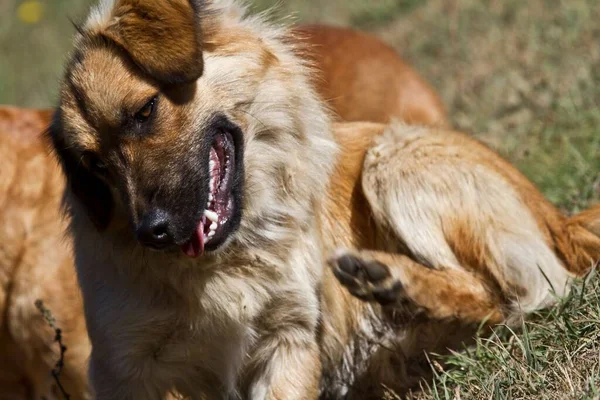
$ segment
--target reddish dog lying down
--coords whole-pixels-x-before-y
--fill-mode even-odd
[[[47,145],[38,137],[50,122],[51,112],[0,106],[0,158],[2,162],[0,173],[0,213],[3,223],[0,228],[0,307],[3,317],[0,322],[0,399],[53,399],[56,393],[49,373],[57,359],[57,346],[53,341],[54,335],[34,307],[34,300],[42,299],[55,315],[68,349],[61,381],[73,399],[83,399],[87,390],[86,362],[90,352],[79,293],[74,272],[69,241],[64,236],[65,225],[58,209],[64,187],[63,178],[54,160],[48,156]],[[296,28],[298,38],[308,46],[301,53],[312,60],[318,72],[314,78],[322,97],[329,101],[333,111],[342,120],[386,122],[393,117],[419,124],[446,125],[445,111],[439,98],[431,88],[387,46],[374,37],[346,29],[323,26],[305,26]]]
[[[68,62],[59,107],[48,133],[67,178],[67,211],[90,342],[90,381],[97,400],[136,399],[160,400],[172,390],[190,398],[310,399],[315,398],[379,398],[384,385],[400,394],[411,385],[406,372],[425,351],[461,338],[455,327],[507,321],[547,305],[569,290],[570,276],[587,271],[600,257],[599,206],[570,219],[560,214],[522,174],[488,148],[461,133],[399,124],[331,123],[323,98],[313,89],[314,73],[307,68],[288,32],[259,19],[246,17],[243,7],[234,0],[212,1],[114,0],[95,10],[76,38],[74,57]]]
[[[55,312],[69,347],[65,362],[66,368],[62,378],[69,389],[80,400],[87,389],[86,369],[89,345],[70,247],[66,242],[63,232],[66,226],[60,214],[60,204],[64,187],[64,179],[55,161],[49,156],[47,144],[39,137],[48,124],[51,112],[2,107],[0,113],[0,221],[0,309],[2,313],[0,336],[0,399],[54,399],[50,372],[57,359],[58,345],[53,343],[54,335],[34,306],[36,299],[43,299]]]

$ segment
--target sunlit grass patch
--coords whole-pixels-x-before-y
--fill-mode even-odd
[[[420,400],[485,399],[597,399],[600,394],[600,281],[591,277],[586,281],[582,281],[574,287],[569,296],[550,309],[533,315],[516,328],[498,327],[490,338],[479,338],[474,347],[447,357],[439,358],[437,365],[445,363],[444,369],[433,368],[436,378],[428,393],[415,396]]]

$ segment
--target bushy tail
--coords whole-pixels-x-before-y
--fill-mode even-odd
[[[571,272],[583,275],[592,267],[600,262],[600,203],[568,219],[566,228],[573,247],[573,255],[575,258],[570,264],[575,270]]]

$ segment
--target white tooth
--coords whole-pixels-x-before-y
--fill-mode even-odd
[[[215,165],[215,162],[213,160],[209,160],[209,171],[212,171]]]
[[[218,225],[218,223],[214,222],[210,225],[210,230],[213,231],[215,231],[217,229]]]
[[[207,207],[210,207],[211,203],[210,201],[208,202],[207,203]]]
[[[210,191],[212,192],[214,190],[215,182],[214,178],[211,178],[210,181]]]
[[[218,222],[218,215],[216,212],[209,210],[204,210],[204,214],[207,218],[213,222],[219,223]]]
[[[209,193],[208,198],[209,202],[212,202],[213,201],[213,197],[212,193]]]
[[[215,232],[216,231],[210,231],[208,235],[208,237],[210,240],[213,236],[214,238]]]

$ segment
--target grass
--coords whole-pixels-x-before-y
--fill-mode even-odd
[[[58,84],[66,57],[71,46],[70,39],[74,31],[68,17],[82,18],[87,9],[87,5],[81,1],[63,0],[48,0],[39,2],[41,10],[40,20],[33,23],[25,23],[19,16],[20,6],[27,2],[19,0],[1,0],[0,8],[0,104],[14,104],[30,107],[47,107],[54,104],[57,94]]]
[[[497,328],[491,338],[479,338],[474,347],[447,357],[440,357],[434,368],[436,379],[427,391],[415,397],[420,400],[461,399],[600,399],[600,366],[598,358],[600,354],[600,281],[590,277],[587,282],[578,284],[568,298],[564,299],[555,307],[532,316],[528,321],[522,323],[518,331],[505,326]],[[446,369],[440,366],[443,361]]]
[[[300,21],[320,21],[370,29],[395,47],[441,93],[456,129],[472,133],[502,153],[538,185],[548,198],[568,213],[578,211],[600,200],[600,37],[600,4],[594,0],[346,0],[281,0],[275,14],[281,16],[292,14]],[[600,280],[591,278],[586,284],[577,285],[570,297],[554,308],[532,316],[517,331],[500,326],[491,338],[479,339],[475,347],[442,359],[433,358],[437,376],[430,389],[416,396],[419,400],[444,399],[600,399],[600,311]],[[55,98],[58,79],[73,30],[67,17],[81,18],[89,5],[81,0],[42,0],[44,12],[36,23],[27,24],[18,18],[21,0],[1,0],[0,6],[0,103],[42,107],[50,106]],[[262,10],[274,4],[270,0],[255,0],[253,9]]]

